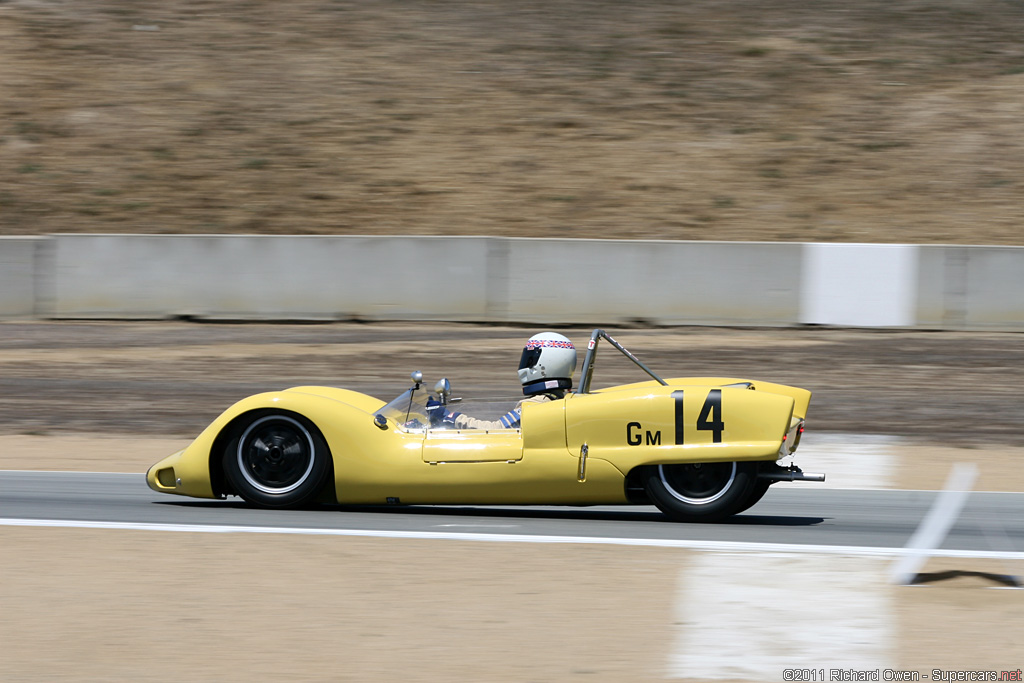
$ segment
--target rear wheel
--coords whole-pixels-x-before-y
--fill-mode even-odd
[[[757,478],[751,493],[745,502],[734,514],[742,512],[752,507],[762,499],[767,492],[772,482],[766,479]]]
[[[650,498],[661,511],[676,521],[717,521],[743,510],[754,491],[756,480],[756,464],[743,462],[718,462],[714,463],[693,463],[653,466],[648,468],[644,477],[645,488]]]
[[[255,416],[241,427],[238,436],[231,440],[224,454],[223,464],[225,475],[236,493],[249,503],[265,507],[279,508],[300,506],[311,502],[320,491],[330,470],[331,457],[323,438],[311,423],[297,415],[282,413],[272,413]]]

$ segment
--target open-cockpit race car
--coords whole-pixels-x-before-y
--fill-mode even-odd
[[[456,429],[437,419],[436,405],[453,406],[448,379],[439,380],[429,396],[417,371],[413,373],[413,386],[389,402],[342,388],[304,386],[247,397],[229,408],[183,450],[156,463],[147,473],[148,484],[154,491],[203,498],[222,498],[235,494],[254,506],[273,508],[299,507],[318,502],[351,505],[578,505],[653,504],[674,521],[717,521],[750,508],[778,481],[824,481],[824,475],[805,473],[788,461],[800,442],[811,393],[804,389],[753,380],[707,377],[663,379],[599,328],[591,334],[577,390],[557,400],[523,403],[517,427],[490,429]],[[652,378],[646,381],[591,391],[597,349],[603,339]]]

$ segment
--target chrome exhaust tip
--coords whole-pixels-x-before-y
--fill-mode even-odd
[[[806,473],[794,464],[784,468],[774,464],[773,466],[758,473],[758,478],[765,479],[772,481],[785,481],[789,482],[798,481],[825,482],[825,473]]]

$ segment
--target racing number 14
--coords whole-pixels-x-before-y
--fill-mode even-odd
[[[697,420],[696,426],[697,430],[712,431],[712,443],[721,443],[725,426],[722,417],[721,389],[712,389],[708,393]],[[675,402],[675,445],[684,445],[684,390],[676,390],[671,395]]]
[[[721,443],[725,426],[722,416],[722,406],[721,389],[711,389],[708,393],[697,419],[696,430],[712,431],[712,443]],[[632,446],[638,446],[644,443],[649,446],[661,446],[661,431],[647,431],[644,435],[642,423],[637,422],[627,423],[626,434],[627,443]],[[670,393],[674,401],[675,421],[675,445],[684,445],[684,390],[677,390]]]

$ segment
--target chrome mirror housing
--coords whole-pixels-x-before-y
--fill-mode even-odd
[[[451,393],[451,384],[447,378],[443,378],[438,381],[434,387],[434,391],[438,396],[440,402],[444,405],[448,404]]]

